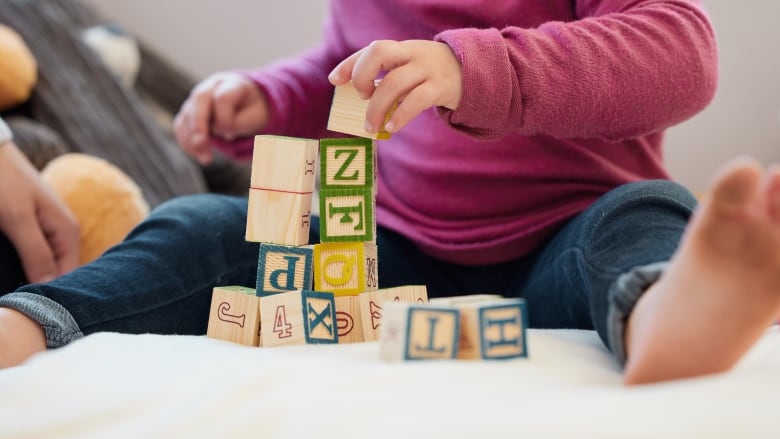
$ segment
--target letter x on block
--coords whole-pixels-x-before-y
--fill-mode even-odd
[[[312,281],[313,251],[311,247],[297,247],[266,244],[260,244],[258,264],[256,292],[258,296],[264,296],[296,290],[310,290]]]
[[[307,344],[325,344],[338,343],[338,337],[336,309],[334,294],[327,292],[303,291],[301,295],[304,320],[304,331]]]

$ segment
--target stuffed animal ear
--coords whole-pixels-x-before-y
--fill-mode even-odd
[[[14,30],[0,23],[0,112],[21,104],[28,100],[37,81],[37,64],[36,60],[21,36]]]
[[[111,72],[115,74],[126,87],[132,88],[137,78],[140,69],[141,59],[140,49],[136,40],[117,25],[99,25],[84,30],[81,35],[82,41],[95,52]]]

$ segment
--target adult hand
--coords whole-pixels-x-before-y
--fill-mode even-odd
[[[386,114],[390,111],[394,104],[399,103],[383,130],[390,132],[396,132],[424,110],[434,106],[441,106],[455,111],[460,103],[463,88],[462,69],[460,62],[448,45],[439,42],[420,40],[399,41],[373,41],[369,46],[344,59],[329,75],[330,82],[335,85],[342,85],[352,80],[360,96],[365,99],[370,99],[366,115],[366,131],[373,133],[382,129]],[[387,72],[383,79],[376,85],[375,81],[382,72]]]
[[[74,216],[60,199],[41,179],[38,172],[11,141],[0,145],[0,230],[7,236],[18,252],[28,281],[33,282],[45,282],[74,269],[78,263],[79,239],[79,227]]]
[[[243,75],[231,72],[222,72],[210,76],[197,85],[183,104],[174,121],[174,130],[177,140],[183,149],[202,164],[209,164],[213,158],[209,136],[219,137],[231,141],[238,137],[251,135],[261,130],[266,126],[268,118],[268,106],[265,98],[259,88]]]

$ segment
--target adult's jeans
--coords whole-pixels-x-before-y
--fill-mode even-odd
[[[460,266],[428,257],[400,234],[378,227],[377,243],[379,250],[379,281],[381,288],[414,284],[426,284],[430,297],[477,293],[498,293],[508,297],[524,297],[529,306],[530,327],[595,329],[620,361],[624,360],[622,333],[625,320],[644,289],[663,272],[663,262],[668,261],[676,248],[696,202],[687,190],[673,182],[657,180],[632,183],[613,189],[564,226],[533,253],[519,259],[487,266]],[[212,287],[220,285],[254,286],[256,279],[258,244],[244,242],[247,203],[245,198],[209,194],[182,197],[161,205],[122,242],[97,260],[51,282],[24,286],[0,299],[0,306],[15,308],[43,324],[49,348],[60,346],[88,334],[101,331],[173,334],[204,334],[207,327]],[[317,218],[312,223],[311,242],[319,242]]]

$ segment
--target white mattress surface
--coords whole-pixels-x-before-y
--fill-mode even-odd
[[[576,438],[780,438],[780,331],[773,326],[733,371],[721,375],[632,388],[620,385],[620,370],[593,331],[531,330],[528,335],[529,358],[495,362],[468,362],[464,361],[388,363],[379,360],[377,343],[252,348],[203,337],[146,335],[94,334],[66,347],[41,354],[22,367],[0,371],[0,438],[228,438]]]

